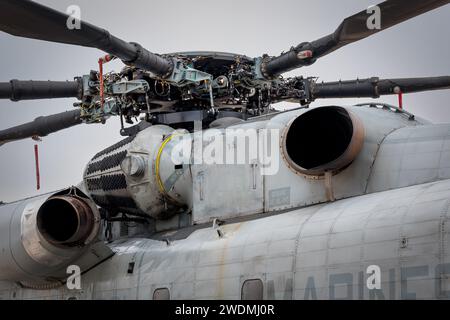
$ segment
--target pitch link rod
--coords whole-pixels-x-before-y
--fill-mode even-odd
[[[450,76],[443,76],[439,77],[410,78],[390,79],[381,79],[374,77],[373,78],[331,82],[324,82],[320,83],[310,82],[310,92],[312,100],[319,98],[351,98],[368,97],[377,98],[382,95],[386,95],[404,93],[410,93],[433,90],[450,89]]]

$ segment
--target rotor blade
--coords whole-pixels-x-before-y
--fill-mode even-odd
[[[171,75],[173,68],[173,62],[160,56],[150,52],[138,44],[126,42],[112,35],[106,30],[98,27],[86,22],[81,21],[55,10],[29,0],[0,0],[0,30],[16,36],[49,41],[83,46],[97,48],[119,58],[127,64],[133,65],[139,68],[150,71],[157,75],[164,77]],[[71,26],[71,22],[79,22],[79,27],[75,23]]]
[[[9,99],[13,101],[39,99],[62,98],[75,97],[81,100],[82,94],[82,83],[81,78],[77,78],[73,81],[20,81],[15,79],[8,82],[0,82],[0,99]]]
[[[277,57],[268,60],[261,65],[261,71],[264,76],[269,78],[302,66],[309,65],[313,63],[319,58],[334,51],[335,50],[353,42],[360,40],[414,17],[449,3],[450,0],[389,0],[376,5],[379,9],[380,25],[378,29],[376,26],[369,25],[369,19],[378,12],[367,9],[345,19],[338,27],[335,32],[312,42],[308,42],[302,43],[283,54]]]
[[[82,123],[81,116],[81,111],[77,109],[78,110],[68,111],[48,116],[39,117],[32,121],[24,124],[9,128],[4,130],[0,130],[0,145],[13,141],[37,136],[42,137],[54,132],[74,126]]]
[[[310,92],[312,99],[323,98],[351,98],[368,97],[377,98],[382,95],[386,95],[402,93],[409,93],[433,90],[450,89],[450,76],[444,76],[440,77],[407,78],[393,79],[386,79],[372,78],[333,82],[311,83]]]

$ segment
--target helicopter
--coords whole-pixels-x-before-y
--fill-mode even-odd
[[[77,98],[73,110],[38,118],[34,121],[0,131],[0,145],[23,139],[42,137],[82,123],[96,125],[119,116],[123,140],[95,154],[84,170],[82,183],[58,191],[0,205],[0,299],[10,299],[310,299],[448,299],[449,250],[450,132],[449,124],[431,124],[398,107],[381,103],[367,103],[351,106],[308,107],[315,99],[363,97],[371,98],[450,88],[450,76],[387,79],[371,78],[320,83],[315,77],[282,77],[285,72],[310,65],[334,51],[424,13],[449,4],[449,0],[410,1],[388,0],[344,19],[334,32],[312,42],[303,42],[277,56],[262,55],[255,58],[235,53],[200,51],[156,54],[136,43],[127,42],[94,25],[29,0],[0,0],[0,30],[14,36],[100,49],[106,53],[98,59],[99,68],[68,81],[12,81],[0,83],[0,98],[14,101],[55,98]],[[121,71],[103,73],[105,63],[120,59],[125,65]],[[300,108],[278,112],[272,105],[281,102],[299,102]],[[371,23],[379,15],[381,24]]]

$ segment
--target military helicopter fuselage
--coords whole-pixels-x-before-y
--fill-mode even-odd
[[[78,99],[75,110],[39,118],[29,123],[0,131],[0,145],[24,138],[39,137],[82,123],[102,123],[115,116],[120,118],[122,140],[95,154],[85,167],[82,183],[47,194],[0,205],[0,299],[318,299],[448,299],[450,266],[450,124],[433,124],[395,106],[374,102],[348,106],[326,105],[309,109],[311,101],[324,98],[355,97],[376,98],[380,96],[450,88],[450,77],[387,79],[373,78],[321,83],[315,78],[283,78],[282,73],[314,63],[319,58],[339,48],[448,3],[442,0],[404,2],[396,0],[385,1],[377,6],[383,17],[383,28],[371,30],[366,22],[369,12],[365,10],[344,20],[334,33],[312,42],[304,42],[277,57],[265,55],[254,58],[239,54],[201,51],[156,55],[136,43],[128,43],[93,25],[83,22],[80,29],[67,31],[68,16],[29,0],[0,0],[0,30],[16,36],[97,48],[109,53],[99,59],[99,69],[68,82],[14,80],[0,84],[0,97],[14,100],[72,97]],[[126,64],[122,71],[103,74],[103,64],[118,58]],[[284,101],[299,103],[299,108],[281,112],[274,109],[271,104]]]
[[[342,157],[331,166],[320,164],[330,173],[326,177],[316,165],[312,173],[300,166],[307,159],[295,158],[290,148],[316,147],[309,144],[280,142],[280,162],[277,174],[264,175],[252,164],[190,164],[188,168],[175,168],[167,158],[161,171],[161,179],[167,184],[174,172],[183,171],[166,194],[159,190],[154,165],[159,149],[173,130],[169,127],[153,126],[97,155],[87,167],[84,182],[77,188],[1,206],[2,277],[15,280],[1,282],[3,298],[151,299],[156,298],[187,299],[194,298],[334,299],[349,298],[446,298],[445,284],[449,257],[448,238],[450,126],[429,124],[395,108],[365,105],[343,108],[334,106],[286,112],[256,121],[232,126],[226,129],[239,127],[278,128],[287,135],[302,133],[297,125],[307,118],[310,137],[325,151],[336,141],[323,140],[321,124],[328,113],[332,123],[348,124],[352,134],[342,155],[354,146],[356,151],[344,161]],[[111,218],[103,226],[96,208],[87,209],[73,204],[65,219],[74,222],[63,231],[60,225],[53,226],[55,217],[73,199],[87,201],[86,194],[106,208],[111,206],[130,215],[155,217],[152,222]],[[136,171],[118,161],[117,165],[95,171],[91,167],[100,161],[111,162],[111,155],[123,154],[125,160],[140,155],[144,169],[140,176],[131,176]],[[79,265],[82,271],[80,289],[69,290],[65,284],[68,265]],[[375,265],[381,270],[381,289],[369,289],[366,285],[368,267]],[[119,175],[124,175],[125,184],[113,186],[107,183]],[[170,217],[158,217],[171,206],[178,210]],[[330,137],[345,129],[339,126],[328,128],[336,131],[325,134]],[[306,158],[311,156],[310,150],[302,150]],[[218,128],[214,135],[227,134]],[[82,215],[92,218],[68,219]],[[91,236],[101,232],[100,240]],[[171,146],[166,143],[162,152]]]

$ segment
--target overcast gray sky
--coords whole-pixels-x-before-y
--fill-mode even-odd
[[[131,0],[127,1],[107,0],[37,0],[41,3],[62,11],[74,4],[81,7],[82,19],[107,29],[113,34],[128,41],[136,41],[151,51],[161,53],[196,50],[211,50],[241,53],[250,56],[258,56],[264,53],[275,55],[301,42],[314,40],[335,30],[343,18],[362,10],[380,1],[350,0],[322,0],[310,1],[288,0],[269,1],[243,0],[160,0]],[[319,76],[321,80],[328,81],[376,76],[382,78],[450,75],[450,4],[341,49],[323,58],[312,66],[293,71],[289,75]],[[84,166],[95,153],[121,139],[118,118],[111,118],[106,125],[82,125],[45,137],[40,144],[42,190],[36,192],[33,150],[34,141],[30,139],[0,146],[0,200],[9,201],[77,184],[81,179]],[[0,64],[0,82],[12,79],[30,80],[67,80],[97,68],[97,60],[102,54],[99,50],[14,37],[0,32],[1,55]],[[14,103],[7,100],[0,101],[0,129],[29,121],[40,115],[47,115],[72,109],[73,98],[52,100],[26,101]],[[450,122],[450,90],[405,95],[404,103],[407,110],[434,122]],[[312,105],[349,104],[363,101],[354,99],[320,100]],[[397,104],[397,97],[382,97],[380,101]],[[106,66],[107,70],[120,69],[122,64],[115,62]]]

